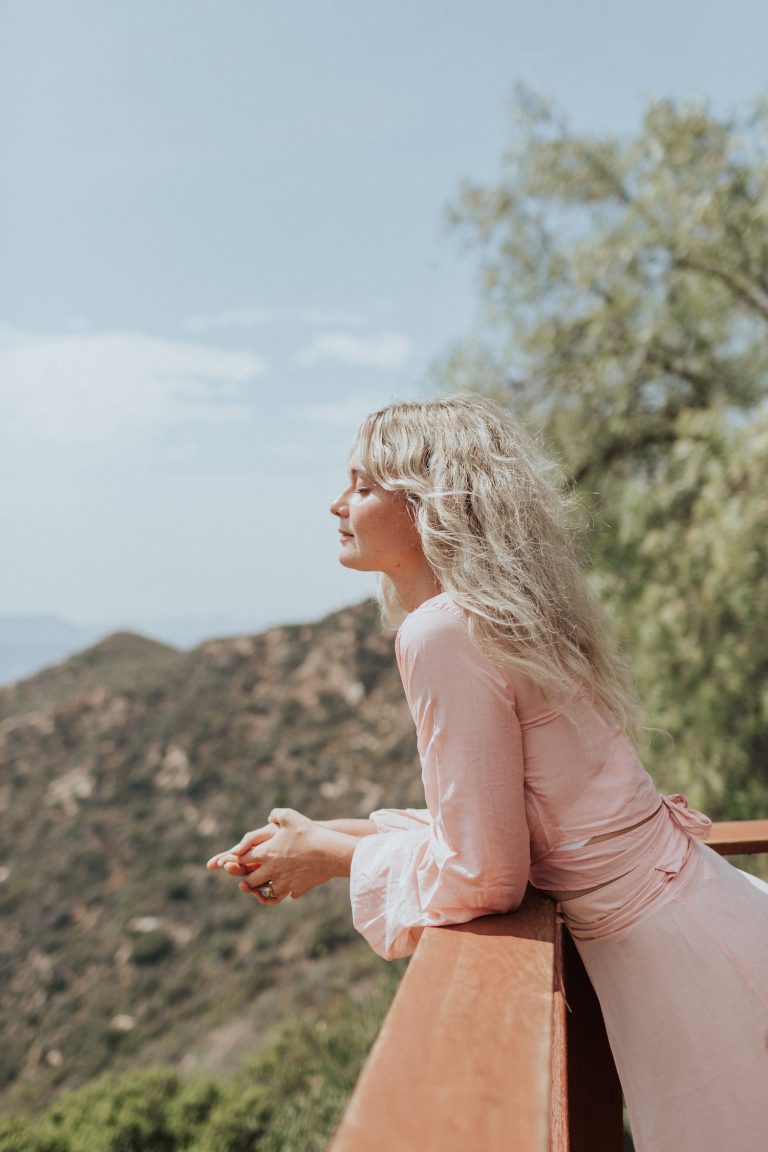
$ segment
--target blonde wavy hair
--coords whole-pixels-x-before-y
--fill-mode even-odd
[[[616,719],[632,737],[637,731],[637,703],[631,677],[614,644],[605,613],[589,587],[574,546],[573,505],[553,467],[528,434],[494,403],[478,396],[460,394],[446,398],[393,404],[366,417],[355,444],[363,468],[383,489],[401,492],[411,509],[426,558],[445,592],[468,613],[470,634],[496,663],[514,666],[532,678],[567,712],[577,690],[586,690],[595,705]],[[396,625],[406,614],[389,577],[380,576],[379,598],[385,623]]]

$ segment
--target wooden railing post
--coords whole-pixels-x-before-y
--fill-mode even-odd
[[[566,930],[561,928],[565,994],[568,1008],[566,1012],[566,1049],[569,1131],[569,1152],[621,1152],[623,1145],[622,1091],[610,1048],[599,1003],[572,939]]]

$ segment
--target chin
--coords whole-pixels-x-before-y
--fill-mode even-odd
[[[367,562],[361,557],[355,554],[350,554],[342,551],[338,558],[341,565],[346,568],[362,572],[369,572],[378,571],[379,569],[373,565]]]

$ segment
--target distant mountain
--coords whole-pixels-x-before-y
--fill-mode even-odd
[[[277,622],[265,616],[248,618],[226,615],[137,617],[119,621],[114,619],[86,624],[76,623],[51,614],[28,614],[0,617],[0,685],[28,677],[95,643],[101,638],[118,630],[137,632],[176,648],[189,649],[209,639],[260,631]]]
[[[73,653],[95,642],[104,632],[97,628],[78,625],[53,615],[0,616],[0,685],[32,675],[41,669],[64,659]]]
[[[337,882],[268,911],[241,893],[231,878],[206,872],[205,859],[263,821],[273,805],[291,805],[314,816],[363,815],[378,805],[419,803],[420,781],[414,734],[394,662],[392,635],[383,631],[374,605],[365,604],[333,614],[316,624],[275,628],[258,635],[208,642],[186,653],[132,633],[117,633],[24,682],[0,688],[0,1031],[0,1108],[39,1108],[57,1092],[110,1068],[169,1062],[183,1069],[225,1070],[258,1051],[285,1017],[320,1006],[337,988],[364,994],[384,978],[384,967],[351,928],[346,882]]]

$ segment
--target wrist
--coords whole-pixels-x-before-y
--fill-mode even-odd
[[[322,849],[330,878],[343,877],[349,877],[352,859],[359,837],[325,827],[320,831],[323,839]]]
[[[331,820],[315,821],[318,825],[326,829],[347,834],[356,838],[377,833],[378,829],[374,822],[366,818],[339,818]]]

